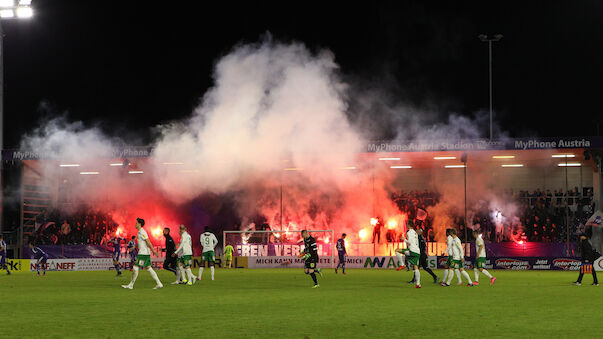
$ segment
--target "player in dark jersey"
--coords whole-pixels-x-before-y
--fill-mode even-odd
[[[122,237],[112,237],[110,241],[114,248],[112,257],[114,266],[118,276],[122,274],[121,269],[121,265],[119,264],[119,260],[121,252],[121,243],[122,241],[126,242],[126,239]]]
[[[48,258],[47,254],[41,249],[30,242],[29,245],[30,248],[34,257],[37,261],[36,265],[37,275],[40,276],[40,270],[39,272],[40,265],[40,263],[43,269],[43,275],[47,274],[46,273],[46,265]]]
[[[3,238],[2,234],[0,234],[0,269],[5,269],[7,273],[7,276],[11,274],[7,264],[6,265],[7,253],[7,245]]]
[[[335,271],[336,275],[338,273],[338,269],[341,265],[342,269],[342,273],[346,275],[345,270],[346,258],[347,252],[345,246],[345,241],[346,235],[347,234],[343,233],[341,238],[337,240],[337,242],[336,247],[338,252],[339,260],[337,267],[336,266]]]
[[[318,254],[318,247],[315,238],[311,236],[307,230],[303,230],[301,233],[304,240],[304,251],[298,256],[305,259],[305,266],[304,270],[305,274],[309,274],[312,278],[314,284],[313,288],[318,288],[319,286],[315,272],[321,274],[320,269],[317,268],[317,264],[319,259]]]
[[[133,268],[136,261],[137,253],[136,240],[136,236],[132,236],[131,240],[128,242],[127,247],[127,253],[129,253],[130,257],[130,271]]]

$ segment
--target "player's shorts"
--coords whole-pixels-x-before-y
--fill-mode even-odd
[[[344,262],[346,261],[345,254],[346,253],[339,253],[339,262]]]
[[[6,261],[6,257],[4,255],[0,255],[0,268],[5,265]]]
[[[201,261],[214,262],[215,262],[215,258],[214,251],[206,251],[208,252],[203,252],[201,257]]]
[[[228,254],[230,255],[224,255],[225,260],[230,261],[232,260],[232,254]]]
[[[180,257],[178,257],[178,263],[182,263],[185,267],[188,266],[192,266],[192,255],[184,255]]]
[[[148,267],[152,265],[151,256],[149,255],[144,255],[138,254],[136,260],[135,265],[139,267],[144,268]]]
[[[46,263],[48,259],[48,257],[46,256],[44,256],[38,259],[38,263]]]
[[[452,260],[452,263],[450,267],[454,269],[459,269],[464,268],[464,266],[462,260]]]
[[[114,260],[112,261],[119,261],[120,253],[121,252],[114,252],[113,255],[112,259]]]
[[[421,254],[410,251],[409,251],[406,257],[407,257],[408,262],[410,265],[414,265],[418,266],[419,265],[419,261],[420,255]]]
[[[315,259],[309,259],[305,261],[304,267],[307,269],[316,269],[317,265],[317,260]]]
[[[485,263],[486,261],[486,257],[480,257],[476,259],[475,266],[477,268],[484,268]]]
[[[453,262],[452,256],[448,256],[447,260],[446,261],[446,265],[449,267],[453,266],[452,265],[452,260]]]

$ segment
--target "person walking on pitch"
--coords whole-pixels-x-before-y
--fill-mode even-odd
[[[336,248],[337,248],[338,253],[339,261],[335,270],[336,275],[338,272],[338,268],[341,267],[342,269],[342,274],[346,275],[345,270],[346,259],[347,253],[345,243],[346,234],[344,233],[343,233],[340,239],[337,240]]]
[[[141,218],[137,218],[135,226],[138,231],[137,238],[138,252],[130,283],[126,285],[122,285],[123,288],[128,289],[133,289],[135,281],[137,279],[140,268],[145,268],[156,282],[156,286],[152,289],[159,289],[163,287],[163,285],[152,267],[151,252],[156,256],[159,256],[153,247],[147,233],[144,228],[145,221]]]
[[[486,254],[485,243],[481,235],[478,230],[473,230],[473,236],[475,237],[476,241],[475,240],[476,255],[474,269],[474,274],[475,280],[473,284],[475,285],[479,285],[479,276],[480,272],[487,276],[490,280],[490,285],[493,285],[496,279],[496,278],[491,275],[484,267],[486,260]]]

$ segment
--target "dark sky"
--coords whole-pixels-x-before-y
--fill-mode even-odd
[[[253,1],[196,2],[195,7],[186,1],[170,2],[165,8],[154,2],[147,8],[140,8],[141,1],[79,1],[33,0],[36,16],[29,21],[3,21],[5,54],[5,143],[7,148],[17,146],[21,134],[34,128],[42,117],[67,111],[71,120],[82,120],[88,124],[101,123],[104,129],[120,136],[131,131],[148,142],[148,128],[159,123],[187,116],[210,84],[213,63],[236,43],[257,41],[268,30],[276,40],[305,42],[311,49],[328,48],[334,52],[345,76],[387,88],[393,96],[413,105],[434,107],[444,113],[470,114],[488,107],[487,46],[476,38],[479,33],[503,33],[505,38],[494,46],[494,100],[499,122],[512,136],[547,136],[596,135],[602,113],[600,108],[603,71],[603,2],[595,0],[567,1],[414,1],[374,2],[355,5],[350,2],[281,1],[275,4]]]

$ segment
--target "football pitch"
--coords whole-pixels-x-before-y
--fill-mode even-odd
[[[524,338],[603,337],[603,287],[591,286],[592,276],[586,275],[580,288],[571,284],[577,277],[577,272],[551,271],[492,271],[498,280],[492,287],[485,276],[480,277],[482,285],[474,287],[460,286],[443,287],[433,284],[428,274],[422,272],[423,288],[417,290],[407,283],[412,274],[406,271],[349,269],[347,275],[335,274],[332,269],[325,269],[318,289],[312,289],[312,280],[299,269],[216,270],[216,281],[209,281],[209,270],[205,269],[203,281],[192,286],[170,285],[175,275],[165,271],[157,272],[165,287],[159,290],[153,290],[154,282],[147,272],[141,271],[134,290],[121,289],[120,285],[129,282],[131,272],[125,271],[123,277],[115,277],[113,272],[49,272],[45,278],[29,272],[18,272],[8,277],[0,272],[1,338],[45,337],[108,338],[244,337],[273,338],[288,337],[301,338],[362,337],[393,338],[459,338],[520,337]]]

